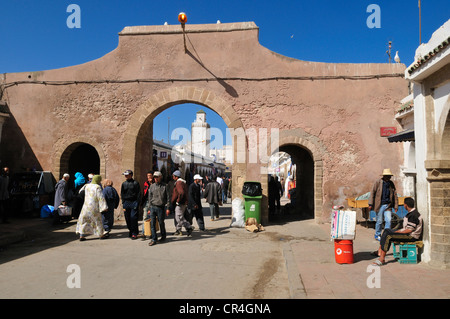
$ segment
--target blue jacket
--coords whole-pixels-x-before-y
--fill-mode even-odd
[[[103,190],[103,194],[107,203],[108,208],[111,209],[115,209],[118,207],[120,200],[119,196],[117,192],[114,187],[110,186],[106,186]]]

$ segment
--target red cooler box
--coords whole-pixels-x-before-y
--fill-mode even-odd
[[[336,239],[334,240],[335,244],[335,258],[337,263],[342,264],[352,264],[354,260],[353,257],[353,241],[351,240],[342,240]]]

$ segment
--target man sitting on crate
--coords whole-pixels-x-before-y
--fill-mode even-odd
[[[380,257],[372,264],[376,265],[381,266],[385,264],[385,258],[387,251],[389,251],[390,247],[393,242],[413,242],[419,240],[421,236],[422,230],[422,226],[423,222],[420,214],[415,208],[415,204],[412,198],[409,197],[404,199],[404,208],[408,211],[407,215],[403,218],[403,228],[399,230],[385,229],[382,234],[378,251],[373,252],[374,255],[378,255]]]

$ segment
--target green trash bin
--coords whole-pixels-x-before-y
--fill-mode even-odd
[[[246,222],[248,218],[254,218],[256,219],[258,224],[261,224],[261,202],[262,196],[249,196],[243,195],[245,202],[244,206],[245,210],[245,220]]]
[[[255,218],[258,224],[262,223],[261,222],[261,208],[262,190],[260,182],[245,182],[242,191],[243,196],[245,203],[244,202],[245,214],[245,222],[249,218]]]

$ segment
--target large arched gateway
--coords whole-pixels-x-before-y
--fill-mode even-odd
[[[153,119],[160,113],[173,105],[185,103],[194,103],[203,105],[213,110],[221,116],[225,123],[232,132],[245,132],[242,123],[237,114],[232,107],[228,106],[224,100],[211,91],[198,87],[178,87],[164,90],[150,97],[146,102],[142,104],[130,118],[125,134],[125,142],[122,154],[122,168],[135,167],[136,176],[140,176],[152,165],[149,161],[152,157],[150,153],[152,149],[153,140],[151,128],[153,124]],[[245,160],[240,163],[235,159],[232,169],[235,177],[236,183],[242,185],[245,179]],[[244,135],[240,135],[235,137],[243,143],[243,149],[246,150],[246,140]],[[234,153],[238,153],[239,143],[233,143],[234,148],[236,148]],[[238,194],[238,186],[234,190],[234,196]]]
[[[328,220],[330,207],[343,203],[346,197],[366,193],[384,168],[390,168],[397,176],[402,157],[401,145],[389,143],[380,134],[380,128],[396,126],[393,113],[409,89],[403,77],[405,66],[401,64],[336,64],[302,61],[281,56],[260,45],[258,38],[259,28],[251,22],[207,25],[171,25],[126,27],[119,35],[118,47],[98,60],[61,69],[37,72],[12,73],[0,75],[0,99],[10,117],[4,122],[0,157],[1,163],[16,171],[26,167],[38,167],[52,172],[58,180],[69,166],[70,156],[81,144],[88,144],[95,149],[99,157],[101,174],[119,186],[123,179],[122,172],[126,169],[133,169],[141,182],[151,160],[152,120],[162,111],[176,104],[190,102],[209,107],[221,116],[229,128],[234,130],[233,194],[239,195],[244,181],[262,181],[264,195],[267,195],[267,155],[260,151],[272,137],[277,136],[280,149],[294,152],[300,161],[314,168],[314,173],[305,176],[304,183],[314,190],[306,194],[307,204],[313,207],[316,221]],[[267,222],[268,210],[264,209],[262,219],[263,223]]]

